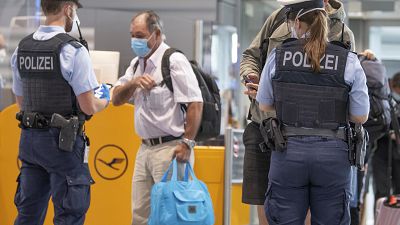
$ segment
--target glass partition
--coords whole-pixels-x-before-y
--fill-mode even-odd
[[[400,26],[371,26],[369,30],[369,45],[371,49],[375,52],[378,58],[382,60],[385,65],[387,69],[388,75],[390,77],[394,75],[395,73],[400,72]]]

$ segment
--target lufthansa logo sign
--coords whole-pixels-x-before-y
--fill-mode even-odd
[[[96,171],[101,178],[108,180],[115,180],[119,178],[124,175],[128,167],[128,159],[127,155],[124,150],[120,147],[115,145],[105,145],[98,150],[95,156],[94,161],[94,166]]]

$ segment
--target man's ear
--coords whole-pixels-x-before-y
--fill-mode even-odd
[[[64,5],[62,11],[63,9],[64,14],[66,17],[70,17],[71,13],[72,14],[74,13],[69,11],[72,11],[72,6],[68,5],[70,4],[66,4]],[[73,15],[72,16],[73,18]]]

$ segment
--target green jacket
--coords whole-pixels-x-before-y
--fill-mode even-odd
[[[243,53],[243,57],[240,66],[240,76],[242,77],[251,73],[261,75],[262,70],[264,65],[260,65],[260,46],[265,38],[269,38],[268,55],[275,48],[281,45],[283,41],[291,37],[291,35],[286,22],[282,24],[274,31],[270,37],[268,37],[268,30],[273,28],[271,28],[280,9],[278,9],[269,16],[261,29],[250,45]],[[325,7],[329,15],[330,21],[328,22],[330,29],[328,37],[330,41],[341,41],[343,22],[346,16],[343,4],[337,0],[329,0],[329,4]],[[252,100],[250,107],[251,119],[253,121],[259,123],[264,119],[271,117],[275,117],[275,112],[265,113],[260,111],[257,100]],[[350,42],[352,47],[352,51],[354,51],[354,36],[351,30],[345,25],[344,40],[346,42]]]

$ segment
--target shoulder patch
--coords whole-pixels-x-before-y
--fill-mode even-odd
[[[59,33],[61,34],[57,34],[54,38],[56,38],[62,42],[62,43],[66,43],[70,44],[74,47],[77,48],[81,48],[83,45],[80,44],[78,40],[68,34],[64,33]]]
[[[75,40],[71,40],[73,41],[69,41],[68,44],[70,44],[74,47],[76,48],[80,48],[84,46],[77,41]]]

